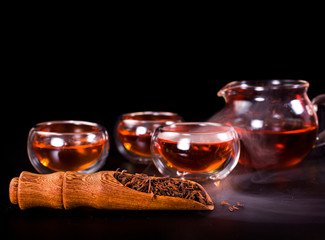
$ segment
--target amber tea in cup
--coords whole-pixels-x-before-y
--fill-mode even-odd
[[[53,121],[41,123],[38,124],[31,129],[28,138],[28,155],[32,164],[39,173],[49,173],[57,171],[76,171],[82,173],[92,173],[101,168],[104,164],[108,155],[109,147],[109,138],[105,128],[98,124],[84,121],[69,121]]]
[[[178,114],[170,112],[148,111],[143,112],[137,112],[124,114],[118,119],[115,134],[117,146],[122,155],[131,161],[138,163],[146,163],[151,162],[152,157],[151,150],[151,138],[154,131],[158,126],[163,126],[182,121],[182,118]]]
[[[208,179],[224,179],[236,165],[238,161],[240,149],[238,136],[236,132],[232,127],[215,123],[197,123],[178,123],[163,127],[157,128],[152,138],[152,145],[153,161],[160,172],[164,175],[172,177],[180,177],[197,180]]]

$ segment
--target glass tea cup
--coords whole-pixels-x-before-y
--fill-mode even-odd
[[[109,151],[109,137],[105,128],[97,123],[82,121],[67,120],[63,121],[50,121],[36,124],[29,132],[27,147],[29,159],[36,170],[40,173],[50,173],[58,171],[75,171],[81,173],[92,173],[97,171],[105,164]]]
[[[226,177],[234,168],[237,164],[240,152],[240,145],[238,136],[233,127],[226,125],[216,123],[202,122],[185,122],[183,123],[177,123],[167,126],[157,128],[154,133],[152,139],[152,146],[153,162],[162,174],[169,177],[178,177],[200,181],[209,179],[216,180],[220,180]]]
[[[146,164],[152,161],[151,146],[151,138],[154,131],[157,127],[169,125],[177,122],[181,122],[182,118],[176,113],[169,112],[153,111],[146,111],[140,112],[127,113],[120,116],[118,120],[116,125],[115,136],[117,147],[121,154],[129,160],[135,163]]]

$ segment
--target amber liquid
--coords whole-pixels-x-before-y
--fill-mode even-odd
[[[179,117],[176,115],[161,114],[146,114],[136,115],[124,116],[118,126],[117,130],[117,134],[119,138],[125,149],[137,155],[142,157],[149,158],[152,156],[151,151],[151,138],[154,128],[150,129],[145,128],[146,132],[141,134],[136,132],[137,127],[141,127],[141,125],[138,126],[135,124],[132,129],[128,129],[123,125],[123,120],[129,120],[150,121],[154,121],[158,124],[164,125],[165,122],[169,121],[174,122],[179,120]]]
[[[314,126],[296,130],[284,131],[286,130],[278,131],[248,131],[240,129],[236,129],[240,137],[241,150],[239,162],[243,165],[259,169],[273,169],[289,167],[298,164],[309,152],[312,148],[315,142],[317,131],[317,127]]]
[[[95,142],[91,141],[90,143],[87,138],[87,134],[84,135],[80,134],[78,140],[77,138],[77,143],[70,142],[66,143],[62,146],[55,146],[52,141],[46,140],[45,142],[45,135],[40,134],[32,143],[33,150],[36,156],[42,165],[52,170],[57,171],[80,171],[86,169],[95,163],[99,159],[103,152],[105,145],[105,139],[101,139]],[[100,129],[95,127],[84,125],[62,124],[57,124],[53,125],[39,128],[38,130],[44,131],[64,133],[83,133],[81,132],[87,133],[87,131],[97,131]],[[63,140],[58,139],[62,143]]]
[[[124,129],[118,128],[117,132],[120,139],[125,149],[137,155],[144,157],[151,157],[151,151],[150,147],[151,143],[151,134],[149,133],[138,135],[133,131],[129,131]]]
[[[46,144],[39,143],[37,142],[33,143],[33,148],[34,152],[42,165],[52,170],[57,171],[80,171],[88,168],[98,160],[102,153],[104,145],[104,140],[96,143],[83,145],[74,146],[56,147]]]
[[[188,149],[184,150],[180,149],[178,145],[179,142],[172,141],[158,138],[157,144],[157,148],[161,156],[167,161],[170,166],[182,171],[194,173],[208,172],[217,169],[223,165],[228,158],[232,151],[233,140],[223,142],[215,143],[189,143]]]

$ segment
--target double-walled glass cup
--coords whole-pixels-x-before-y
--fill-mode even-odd
[[[140,112],[127,113],[120,116],[117,122],[115,133],[115,136],[117,147],[121,154],[130,161],[135,163],[146,164],[152,161],[151,148],[151,138],[154,131],[157,127],[169,125],[177,122],[181,122],[182,118],[176,113],[169,112],[149,111]]]
[[[157,128],[152,137],[152,146],[153,162],[161,173],[166,176],[197,180],[199,181],[207,179],[220,180],[226,177],[234,168],[238,161],[240,150],[240,145],[238,136],[235,130],[230,126],[214,123],[202,122],[185,122],[183,123],[178,123],[167,126]]]
[[[50,173],[58,171],[75,171],[81,173],[93,173],[100,169],[106,161],[109,151],[109,137],[105,128],[97,123],[82,121],[66,120],[68,121],[52,121],[40,123],[33,127],[29,133],[27,147],[29,159],[36,170],[40,173]]]

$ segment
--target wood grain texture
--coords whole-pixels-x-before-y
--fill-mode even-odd
[[[81,174],[74,172],[60,172],[49,174],[35,174],[27,172],[22,172],[19,177],[12,179],[9,188],[9,193],[10,201],[14,204],[18,204],[21,209],[25,209],[35,207],[46,207],[60,209],[70,209],[78,207],[90,207],[98,209],[121,210],[214,210],[214,204],[205,205],[193,200],[166,196],[152,196],[151,194],[137,191],[124,186],[113,177],[114,171],[103,171],[91,174]],[[212,202],[210,196],[207,194],[208,199]]]
[[[59,172],[55,173],[46,175],[38,174],[34,174],[27,172],[22,172],[20,175],[18,185],[18,204],[21,209],[26,209],[34,207],[45,207],[58,209],[62,209],[62,187],[64,172]]]
[[[18,204],[18,185],[19,179],[20,178],[16,177],[14,178],[10,181],[9,190],[9,194],[10,202],[14,204]]]

